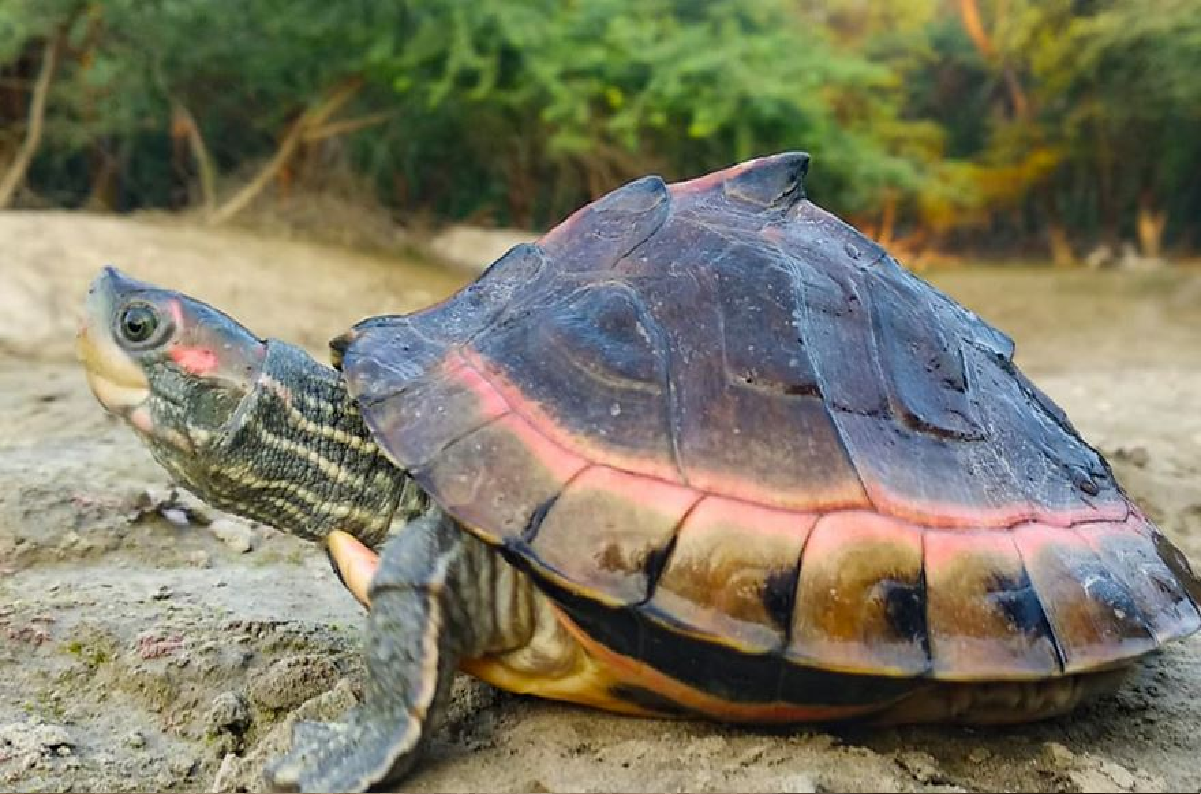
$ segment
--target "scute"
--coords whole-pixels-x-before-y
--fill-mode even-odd
[[[1199,628],[1201,588],[1183,556],[1129,504],[1100,455],[1083,441],[1060,409],[1015,367],[1012,340],[905,270],[879,246],[803,197],[807,156],[795,153],[757,160],[671,187],[654,177],[638,180],[585,207],[533,245],[515,247],[461,294],[420,313],[367,320],[335,343],[335,357],[382,447],[470,530],[501,548],[558,599],[576,606],[590,641],[680,680],[706,680],[703,666],[741,658],[729,681],[745,673],[768,699],[834,672],[888,680],[1030,680],[1110,667]],[[712,659],[684,660],[670,650],[673,635],[714,648]]]

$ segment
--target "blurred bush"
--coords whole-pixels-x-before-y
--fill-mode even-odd
[[[882,239],[913,245],[1047,245],[1064,261],[1093,242],[1135,239],[1152,255],[1167,243],[1188,246],[1201,216],[1201,2],[1188,0],[662,0],[0,0],[0,168],[32,153],[19,178],[24,202],[117,209],[201,207],[217,221],[235,216],[266,191],[282,191],[317,172],[346,170],[396,214],[539,228],[628,179],[650,172],[681,179],[760,154],[799,147],[814,154],[811,194]]]

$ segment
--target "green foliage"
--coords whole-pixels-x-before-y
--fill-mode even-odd
[[[1132,235],[1137,212],[1164,211],[1179,238],[1201,217],[1201,144],[1196,136],[1201,106],[1201,11],[1196,0],[827,0],[254,0],[0,0],[0,164],[17,141],[41,46],[54,31],[67,26],[70,45],[51,94],[44,141],[29,177],[31,190],[61,204],[182,207],[196,201],[197,163],[185,121],[193,120],[216,171],[239,182],[279,151],[300,120],[352,83],[353,100],[339,109],[333,131],[302,143],[293,161],[330,160],[371,180],[380,200],[400,211],[545,227],[608,188],[650,171],[678,179],[778,150],[800,148],[815,155],[810,187],[815,199],[871,228],[897,213],[898,226],[948,239],[1015,239],[1063,222],[1096,237]],[[977,10],[979,29],[971,32],[964,8]]]
[[[470,211],[503,200],[504,205],[492,209],[522,222],[559,216],[580,201],[653,168],[673,177],[694,174],[760,153],[789,148],[810,148],[826,179],[847,206],[865,207],[883,185],[911,191],[922,186],[921,173],[904,153],[890,151],[883,136],[870,134],[873,125],[901,125],[882,100],[894,86],[889,71],[855,54],[840,52],[824,29],[808,25],[792,13],[791,3],[773,0],[750,4],[736,0],[595,0],[585,3],[452,0],[420,6],[405,29],[380,39],[371,50],[373,72],[389,75],[407,108],[406,118],[431,117],[459,132],[433,153],[435,179],[442,181],[465,161],[474,165],[450,189],[450,212]],[[430,150],[425,145],[411,154],[430,164]],[[479,193],[481,181],[505,193]],[[840,115],[840,105],[858,111]]]

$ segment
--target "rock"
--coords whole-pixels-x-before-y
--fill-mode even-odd
[[[1043,759],[1052,766],[1067,769],[1074,768],[1077,764],[1077,758],[1075,754],[1065,746],[1057,742],[1047,742],[1043,746],[1042,751]]]
[[[1147,447],[1140,445],[1118,447],[1113,451],[1112,457],[1117,460],[1129,463],[1134,466],[1141,469],[1146,468],[1150,461],[1150,454]]]
[[[1113,265],[1115,259],[1113,249],[1108,244],[1102,243],[1093,248],[1086,256],[1084,260],[1087,267],[1094,270]]]
[[[211,732],[228,731],[234,733],[241,733],[250,723],[250,711],[246,700],[239,694],[231,691],[227,691],[215,697],[211,703],[207,722]]]
[[[189,778],[194,772],[198,764],[198,759],[187,752],[170,756],[167,761],[167,766],[169,771],[178,778]]]
[[[1112,761],[1105,759],[1100,759],[1097,764],[1098,770],[1107,777],[1120,788],[1124,790],[1131,790],[1135,787],[1136,779],[1134,775],[1124,767]]]
[[[213,564],[212,557],[206,550],[198,549],[188,554],[187,559],[189,564],[197,568],[206,569],[211,568]]]
[[[126,745],[135,749],[143,749],[146,745],[146,737],[141,731],[135,730],[126,736],[125,741]]]
[[[176,526],[186,526],[190,523],[186,511],[179,508],[171,507],[161,509],[161,513],[164,519]]]
[[[68,755],[75,744],[65,726],[35,721],[0,725],[0,745],[9,745],[15,753],[34,752],[41,754],[58,753],[61,748],[65,748]]]
[[[917,782],[925,784],[936,784],[949,782],[947,776],[939,767],[937,760],[929,753],[917,751],[902,751],[895,756],[897,764],[911,775]]]
[[[237,780],[242,760],[236,753],[228,753],[224,756],[211,784],[210,791],[214,794],[220,794],[224,792],[236,792],[239,788]]]
[[[979,747],[972,750],[968,755],[969,762],[976,765],[983,764],[992,758],[992,752],[986,748]]]
[[[286,657],[275,662],[263,673],[253,680],[249,693],[252,700],[263,708],[273,710],[289,710],[331,689],[340,676],[339,671],[332,661],[323,655],[311,654]]]
[[[222,517],[214,520],[209,526],[210,531],[234,551],[240,553],[249,553],[257,544],[258,538],[253,528],[246,524],[235,519]]]
[[[1118,263],[1119,268],[1130,271],[1145,272],[1163,269],[1167,263],[1161,256],[1147,256],[1141,253],[1132,242],[1127,241],[1123,243],[1121,254]]]
[[[75,743],[63,726],[34,721],[0,725],[0,762],[5,762],[5,773],[0,776],[0,783],[11,782],[22,779],[23,772],[37,768],[43,764],[43,758],[62,758],[56,763],[66,766],[78,761],[72,754]]]

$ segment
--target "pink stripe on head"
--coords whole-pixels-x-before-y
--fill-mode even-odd
[[[172,360],[179,366],[190,373],[197,376],[206,376],[212,373],[218,368],[219,362],[215,353],[207,347],[192,347],[180,345],[172,348],[169,353]]]
[[[172,299],[166,302],[167,307],[177,328],[184,326],[184,312],[181,303],[179,299]]]

